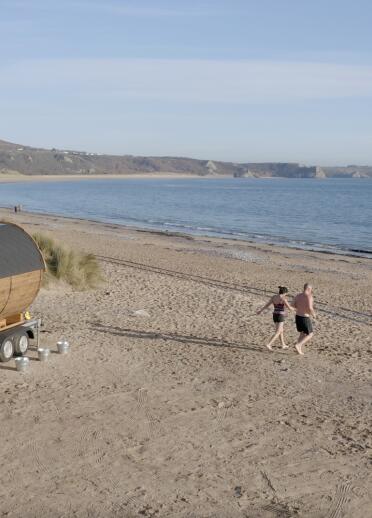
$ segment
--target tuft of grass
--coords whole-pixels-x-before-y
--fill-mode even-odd
[[[83,290],[96,287],[103,279],[100,266],[93,254],[86,254],[69,249],[56,242],[50,237],[36,232],[33,237],[43,255],[47,267],[47,271],[44,278],[46,285],[52,279],[62,280],[66,282],[76,289]]]

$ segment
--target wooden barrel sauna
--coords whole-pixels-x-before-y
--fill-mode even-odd
[[[0,331],[10,326],[16,325],[23,320],[23,314],[34,300],[40,290],[43,273],[45,270],[45,263],[42,255],[38,247],[30,235],[17,225],[10,223],[0,223]]]

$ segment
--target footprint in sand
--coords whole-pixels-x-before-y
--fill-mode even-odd
[[[326,517],[327,518],[339,518],[346,517],[346,508],[350,500],[350,492],[352,491],[352,487],[350,482],[345,482],[337,486],[335,495],[333,503]]]
[[[119,501],[113,504],[113,510],[117,513],[127,513],[129,509],[129,511],[135,515],[140,514],[146,516],[155,516],[155,514],[148,514],[144,511],[149,511],[153,508],[151,504],[152,502],[146,496],[146,491],[138,487],[134,492],[138,492],[139,495],[133,494],[133,491],[124,495],[120,495]],[[113,491],[117,490],[117,486],[111,489],[115,490]],[[126,514],[122,514],[122,516],[126,516]]]
[[[10,481],[10,483],[15,481],[19,473],[19,470],[14,469],[10,469],[12,470],[9,470],[4,478],[9,483]]]
[[[219,428],[223,429],[224,425],[226,424],[226,420],[228,417],[230,412],[229,411],[229,407],[223,402],[222,402],[218,404],[217,410],[217,414],[216,418]]]
[[[212,416],[214,421],[213,426],[211,432],[212,436],[218,435],[223,432],[231,417],[231,409],[229,404],[224,402],[219,402],[213,412]]]
[[[51,462],[44,462],[42,453],[42,448],[35,442],[37,441],[32,441],[29,445],[29,450],[34,461],[36,467],[39,474],[43,474],[44,473],[50,477],[54,476],[48,464],[51,464]]]
[[[109,432],[101,429],[86,427],[82,431],[78,440],[75,444],[74,449],[75,455],[83,459],[85,467],[90,467],[102,469],[102,465],[105,459],[109,457],[110,449],[108,445],[112,443],[113,439]]]
[[[26,502],[22,503],[17,507],[13,510],[11,516],[14,518],[25,518],[23,517],[32,518],[37,518],[51,516],[51,511],[46,505],[46,504],[38,499],[38,501],[34,503],[32,502]]]
[[[74,457],[84,458],[88,453],[88,449],[90,444],[89,438],[90,440],[90,429],[87,427],[83,427],[80,432],[80,433],[77,434],[77,438],[73,441],[73,447],[72,445],[73,453]]]
[[[141,413],[143,413],[146,419],[147,431],[149,439],[151,439],[161,434],[162,432],[162,428],[161,424],[153,415],[151,411],[151,405],[149,401],[147,389],[142,388],[137,391],[137,398],[138,407]]]
[[[62,414],[60,408],[61,407],[54,402],[56,401],[52,401],[52,405],[54,409],[56,417],[56,418],[59,422],[63,422],[63,419]]]
[[[94,508],[93,505],[92,506],[88,508],[86,512],[87,512],[87,518],[101,518],[102,515],[101,510],[99,511]]]
[[[277,504],[272,504],[264,505],[263,510],[273,513],[273,517],[278,518],[291,518],[293,515],[284,504]]]

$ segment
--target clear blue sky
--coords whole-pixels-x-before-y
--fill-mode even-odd
[[[0,138],[24,144],[122,154],[159,155],[178,155],[236,161],[296,161],[321,164],[372,164],[372,2],[367,0],[80,0],[0,0]]]

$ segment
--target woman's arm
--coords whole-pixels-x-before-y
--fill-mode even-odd
[[[258,312],[255,313],[259,314],[270,306],[273,302],[272,303],[273,299],[274,298],[270,298],[270,299],[263,307],[256,311]]]
[[[283,299],[284,304],[288,310],[289,309],[291,311],[295,311],[296,309],[295,307],[290,305],[286,299]]]

